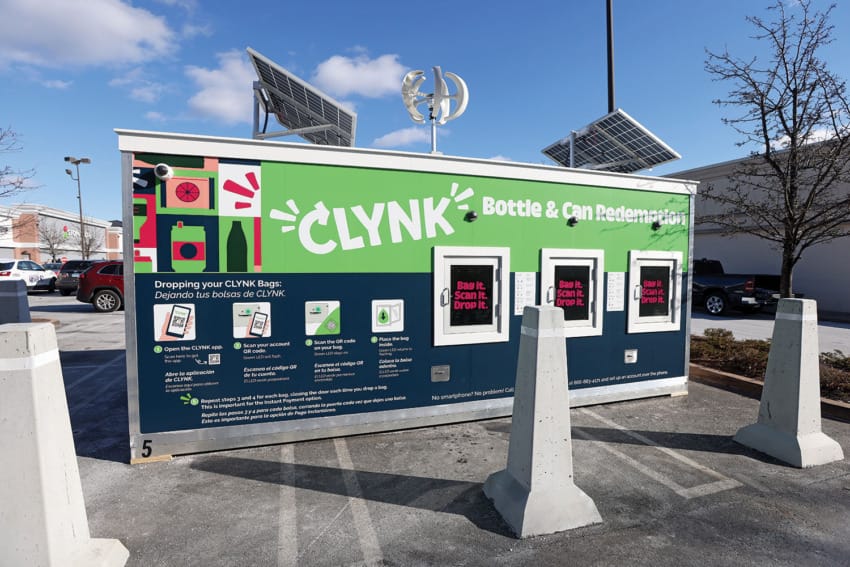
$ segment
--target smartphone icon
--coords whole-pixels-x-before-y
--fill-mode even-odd
[[[252,336],[262,337],[263,336],[268,318],[268,314],[256,311],[255,311],[251,322],[249,330],[249,334]]]
[[[172,308],[170,317],[166,332],[166,335],[179,338],[183,338],[185,336],[191,312],[191,308],[186,306],[178,305],[174,305]]]

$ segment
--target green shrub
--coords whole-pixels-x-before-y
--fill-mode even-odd
[[[703,336],[692,336],[691,341],[691,362],[754,379],[763,381],[766,369],[770,347],[770,340],[735,340],[733,334],[727,329],[706,329]],[[839,350],[820,354],[820,366],[821,396],[850,403],[850,358]]]

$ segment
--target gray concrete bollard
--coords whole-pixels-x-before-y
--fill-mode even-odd
[[[50,323],[11,323],[0,326],[0,451],[4,462],[0,472],[0,566],[120,566],[125,564],[129,556],[127,549],[116,539],[91,539],[89,530],[63,383],[55,332]]]
[[[798,467],[806,468],[844,459],[841,446],[822,432],[821,425],[818,333],[816,304],[815,300],[793,299],[781,299],[777,307],[773,334],[757,423],[741,428],[734,437],[735,441]]]
[[[5,280],[0,282],[0,324],[13,323],[27,323],[31,322],[26,286],[24,280]]]
[[[484,485],[484,492],[517,536],[521,538],[563,531],[603,521],[593,500],[574,484],[567,375],[567,363],[563,329],[563,310],[557,307],[541,306],[524,308],[520,342],[509,449],[506,469],[490,475]]]

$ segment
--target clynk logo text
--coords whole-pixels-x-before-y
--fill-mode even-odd
[[[285,201],[287,210],[271,209],[269,217],[284,222],[280,232],[287,233],[297,230],[299,241],[307,251],[319,255],[331,253],[339,247],[344,251],[383,245],[381,233],[389,231],[391,243],[400,243],[406,238],[415,241],[437,237],[439,229],[445,235],[452,235],[454,228],[445,215],[453,201],[459,210],[468,210],[469,205],[463,202],[474,196],[474,191],[470,186],[458,194],[459,185],[453,182],[449,196],[436,200],[432,197],[421,199],[409,199],[406,204],[396,201],[372,203],[370,212],[362,205],[328,208],[323,201],[317,201],[311,210],[299,218],[300,210],[293,199]],[[324,231],[317,230],[317,226],[330,228]],[[365,229],[365,236],[351,236],[355,234],[362,234]]]

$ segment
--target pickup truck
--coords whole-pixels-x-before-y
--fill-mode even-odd
[[[692,280],[692,304],[703,306],[708,313],[714,315],[721,315],[731,308],[742,311],[755,312],[766,306],[776,304],[779,293],[779,275],[735,274],[726,274],[719,260],[701,259],[694,260]]]

